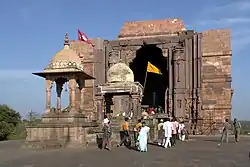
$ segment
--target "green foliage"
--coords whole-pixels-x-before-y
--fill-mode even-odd
[[[9,133],[8,140],[21,140],[26,138],[26,136],[25,123],[21,122],[23,123],[19,123],[14,129],[10,135]]]
[[[11,132],[12,131],[12,127],[7,123],[5,121],[1,121],[0,124],[0,142],[2,140],[6,140],[8,136]]]
[[[0,105],[0,121],[3,121],[9,124],[13,124],[11,125],[16,126],[19,122],[20,124],[21,118],[20,114],[13,109],[6,105]]]
[[[10,134],[14,131],[18,124],[21,123],[21,118],[20,114],[13,109],[6,105],[0,105],[0,140],[6,140]]]

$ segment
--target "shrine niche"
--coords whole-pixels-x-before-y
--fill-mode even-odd
[[[101,120],[105,113],[111,117],[117,117],[122,115],[127,117],[136,118],[134,119],[140,118],[141,114],[140,113],[140,106],[143,92],[143,88],[141,84],[137,82],[134,82],[134,76],[133,72],[126,64],[122,63],[117,63],[110,67],[110,68],[107,72],[107,83],[102,85],[98,85],[96,89],[96,98],[98,106],[98,110],[97,112],[99,116],[99,120]]]

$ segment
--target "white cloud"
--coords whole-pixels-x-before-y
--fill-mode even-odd
[[[248,46],[250,45],[250,27],[250,14],[250,1],[235,0],[234,1],[230,3],[230,2],[224,5],[211,7],[206,8],[200,15],[200,16],[194,23],[192,27],[196,27],[199,31],[203,31],[206,29],[213,29],[228,28],[232,29],[232,47],[234,54],[243,50]]]
[[[208,25],[222,25],[226,27],[227,26],[232,26],[236,24],[245,24],[250,23],[250,18],[240,17],[236,17],[234,18],[224,18],[212,20],[208,20],[200,21],[198,24],[203,26]]]
[[[214,11],[217,11],[222,12],[220,11],[226,12],[224,11],[230,12],[230,10],[234,10],[241,11],[241,12],[250,10],[250,1],[246,1],[236,0],[234,2],[226,4],[227,5],[218,6],[214,8]]]

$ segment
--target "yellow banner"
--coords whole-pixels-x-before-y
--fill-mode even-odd
[[[162,74],[159,68],[158,68],[149,62],[148,63],[147,68],[147,72],[158,74],[162,75]]]

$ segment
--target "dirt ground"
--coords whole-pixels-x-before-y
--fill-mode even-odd
[[[121,147],[122,148],[114,148],[111,152],[104,150],[100,150],[96,148],[88,149],[42,149],[38,150],[21,148],[22,141],[9,141],[0,143],[0,167],[113,167],[117,166],[122,167],[164,167],[168,166],[183,167],[250,167],[250,161],[249,155],[250,149],[250,137],[241,138],[241,143],[233,143],[233,139],[231,137],[229,143],[218,146],[219,141],[219,137],[193,137],[191,141],[179,143],[174,147],[167,149],[156,146],[149,145],[149,151],[146,153],[141,153]]]

